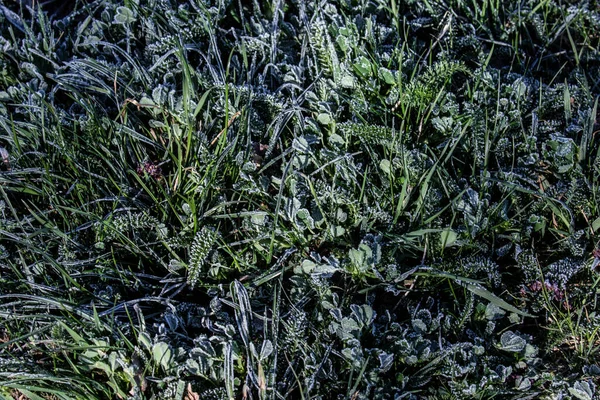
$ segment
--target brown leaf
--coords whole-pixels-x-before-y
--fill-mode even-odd
[[[187,390],[186,388],[186,392],[184,395],[183,400],[199,400],[200,398],[198,393],[194,392],[193,392],[192,388],[191,383],[188,383]]]
[[[0,166],[0,170],[10,171],[11,169],[9,158],[9,154],[8,152],[4,147],[0,146],[0,161],[1,165]]]

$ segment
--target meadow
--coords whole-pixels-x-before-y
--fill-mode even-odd
[[[600,273],[600,151],[598,105],[600,90],[600,3],[595,0],[338,0],[56,0],[34,1],[0,0],[0,398],[21,400],[374,399],[597,399],[600,370]]]

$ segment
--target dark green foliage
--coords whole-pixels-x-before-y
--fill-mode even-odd
[[[595,3],[418,1],[242,2],[224,0],[74,1],[70,12],[51,10],[52,3],[0,2],[0,396],[72,399],[317,398],[322,399],[595,398],[600,320],[597,315],[600,148],[596,137],[600,72],[600,11]]]

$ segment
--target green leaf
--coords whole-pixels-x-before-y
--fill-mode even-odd
[[[336,42],[340,48],[344,53],[349,49],[348,38],[342,35],[339,35],[336,40]]]
[[[330,125],[333,121],[333,120],[330,114],[326,113],[320,113],[317,117],[317,121],[324,125]]]
[[[390,85],[394,85],[396,82],[393,74],[389,69],[382,67],[380,67],[378,72],[379,78],[385,81],[385,83],[389,84]]]
[[[531,317],[536,317],[533,315],[525,312],[511,305],[502,299],[492,293],[486,289],[478,285],[465,282],[460,282],[460,284],[464,286],[473,293],[493,303],[499,307],[505,310],[524,316]]]
[[[444,247],[449,247],[453,245],[456,241],[458,235],[455,231],[451,230],[446,230],[441,232],[441,245]]]
[[[592,222],[592,230],[595,232],[597,232],[600,227],[600,217],[596,219]]]
[[[310,260],[304,260],[301,265],[302,271],[307,274],[312,273],[315,268],[317,264],[314,262]]]
[[[345,141],[343,137],[335,133],[332,133],[329,137],[329,141],[332,145],[337,146],[343,146],[345,143]]]
[[[389,160],[385,159],[384,159],[382,160],[381,160],[379,165],[382,171],[387,174],[391,174],[392,170],[391,167],[391,163]]]
[[[318,264],[314,269],[312,272],[313,277],[314,276],[330,276],[334,273],[338,271],[339,269],[329,264]]]
[[[129,24],[133,22],[135,22],[135,18],[134,14],[132,10],[126,7],[122,6],[118,7],[116,11],[117,11],[116,15],[114,17],[114,23],[119,24]]]
[[[153,358],[156,364],[161,365],[165,371],[169,370],[170,365],[172,357],[172,353],[170,348],[168,344],[164,342],[158,342],[153,346],[152,350]]]
[[[143,345],[146,349],[146,350],[150,351],[152,347],[152,341],[148,333],[144,332],[140,332],[138,336],[138,343]]]
[[[362,56],[354,63],[354,67],[357,72],[365,77],[371,76],[372,74],[372,64],[366,57]]]
[[[235,393],[234,368],[234,361],[232,345],[230,342],[227,342],[224,347],[224,375],[225,385],[227,393],[227,398],[231,399],[235,398]]]
[[[358,325],[357,321],[351,318],[344,317],[341,321],[340,329],[338,331],[340,338],[344,339],[353,338],[353,332],[360,330],[360,326]]]
[[[342,226],[335,225],[331,225],[333,226],[330,226],[330,232],[333,237],[339,237],[344,235],[346,231]]]
[[[351,263],[361,271],[365,271],[368,267],[369,263],[372,259],[373,253],[370,247],[366,245],[360,244],[358,249],[350,249],[349,256]]]

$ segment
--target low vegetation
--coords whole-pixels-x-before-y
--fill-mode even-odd
[[[122,0],[73,0],[65,3],[0,1],[0,395],[7,399],[514,399],[595,399],[599,375],[600,318],[596,310],[599,297],[600,161],[598,98],[600,91],[600,4],[595,1],[344,0],[340,1]]]

